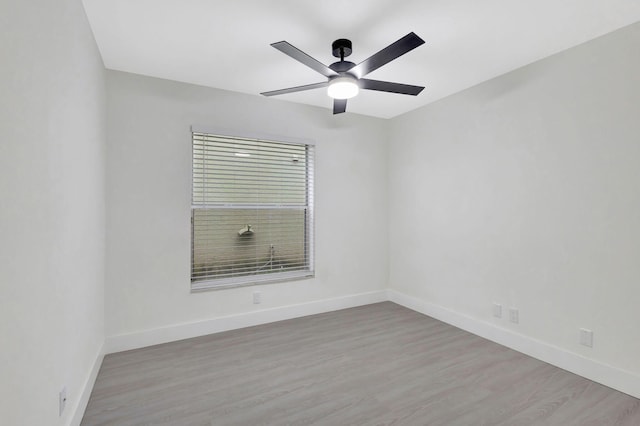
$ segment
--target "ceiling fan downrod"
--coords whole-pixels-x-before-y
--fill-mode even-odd
[[[334,57],[338,57],[342,61],[344,61],[344,58],[350,56],[352,52],[352,42],[347,39],[337,39],[332,44],[332,53]]]

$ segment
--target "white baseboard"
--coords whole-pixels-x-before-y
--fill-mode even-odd
[[[630,372],[616,368],[549,344],[473,318],[432,303],[427,302],[394,290],[388,290],[388,300],[413,310],[444,322],[512,349],[617,390],[640,399],[640,377]]]
[[[69,426],[79,426],[82,420],[99,371],[104,358],[104,343],[98,352],[96,359],[92,367],[88,377],[80,393],[76,404],[75,405],[74,410]]]
[[[105,353],[107,354],[159,344],[231,330],[284,320],[327,312],[381,302],[388,300],[386,290],[364,293],[269,309],[215,318],[197,322],[180,324],[133,333],[107,337],[105,344]]]

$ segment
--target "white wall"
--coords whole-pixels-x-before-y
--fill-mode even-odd
[[[106,326],[107,336],[118,336],[218,318],[231,315],[381,290],[386,288],[388,271],[386,133],[383,121],[351,114],[333,117],[330,110],[118,72],[108,71],[107,230]],[[316,223],[316,279],[190,294],[190,246],[191,142],[190,128],[192,124],[256,133],[316,140],[316,176],[315,201]],[[251,295],[256,288],[262,292],[263,304],[254,306]]]
[[[640,298],[640,108],[640,24],[635,24],[392,120],[389,172],[390,238],[390,285],[395,290],[477,320],[508,329],[549,345],[640,375],[640,343],[638,305]],[[520,308],[520,325],[492,317],[492,302]],[[578,344],[579,326],[594,330],[594,347],[590,349]]]
[[[0,59],[0,228],[0,422],[4,425],[46,425],[69,424],[95,363],[99,359],[104,337],[103,281],[104,273],[104,145],[106,138],[106,106],[104,69],[79,0],[59,1],[2,2],[0,8]],[[58,392],[67,385],[68,401],[63,417],[58,417]]]

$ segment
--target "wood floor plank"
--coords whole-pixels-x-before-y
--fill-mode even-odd
[[[190,339],[106,356],[95,384],[82,424],[86,426],[113,425],[123,426],[146,425],[214,426],[221,425],[497,425],[640,425],[640,400],[613,390],[389,302],[371,305]]]

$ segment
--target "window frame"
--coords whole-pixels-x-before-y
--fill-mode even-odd
[[[315,184],[315,141],[309,139],[295,138],[279,135],[259,134],[214,128],[192,124],[190,134],[191,163],[190,172],[191,201],[190,206],[190,287],[192,293],[197,292],[251,286],[315,278],[315,210],[314,206]],[[305,268],[301,270],[274,272],[266,274],[254,274],[232,277],[194,280],[193,274],[195,234],[194,227],[194,211],[199,208],[203,208],[203,205],[194,203],[194,133],[201,134],[206,134],[216,137],[231,138],[257,142],[269,142],[304,146],[313,153],[306,158],[306,186],[305,190],[306,208],[307,215],[304,226],[304,236]],[[210,207],[214,209],[222,209],[229,208],[249,210],[259,208],[271,209],[288,208],[267,203],[261,203],[240,205],[233,203],[224,206]]]

